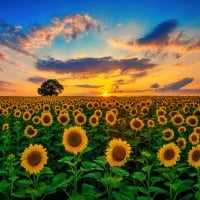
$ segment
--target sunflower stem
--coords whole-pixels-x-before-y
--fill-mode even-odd
[[[171,176],[169,176],[170,180],[170,187],[169,185],[170,189],[170,200],[174,200],[173,195],[173,191],[171,190],[173,190],[172,186],[174,183],[174,167],[173,165],[171,172]]]
[[[197,173],[198,182],[197,187],[198,192],[200,189],[200,168],[198,167],[196,167]]]
[[[31,198],[32,200],[36,200],[36,196],[35,193],[37,189],[38,177],[37,175],[33,174],[32,179],[33,183],[33,187],[34,189],[32,193],[31,194]]]
[[[148,151],[151,152],[151,131],[148,127]]]
[[[77,194],[77,185],[78,181],[77,170],[78,156],[76,155],[74,155],[74,189]]]

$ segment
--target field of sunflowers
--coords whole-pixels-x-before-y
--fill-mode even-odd
[[[189,200],[200,199],[200,119],[200,98],[195,96],[145,96],[141,97],[0,97],[0,200],[30,199],[35,200],[62,200],[66,199],[73,200],[129,200]]]

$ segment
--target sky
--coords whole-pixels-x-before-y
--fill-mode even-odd
[[[118,96],[151,95],[200,95],[200,11],[199,0],[148,0],[103,0],[99,1],[87,0],[0,0],[0,96],[38,96],[37,90],[46,79],[56,79],[65,87],[61,96]]]

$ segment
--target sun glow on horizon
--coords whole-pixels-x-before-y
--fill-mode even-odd
[[[102,93],[102,96],[107,97],[109,96],[109,93],[105,91]]]

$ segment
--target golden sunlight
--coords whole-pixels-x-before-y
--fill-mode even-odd
[[[105,91],[102,93],[102,96],[106,97],[109,96],[109,93]]]

